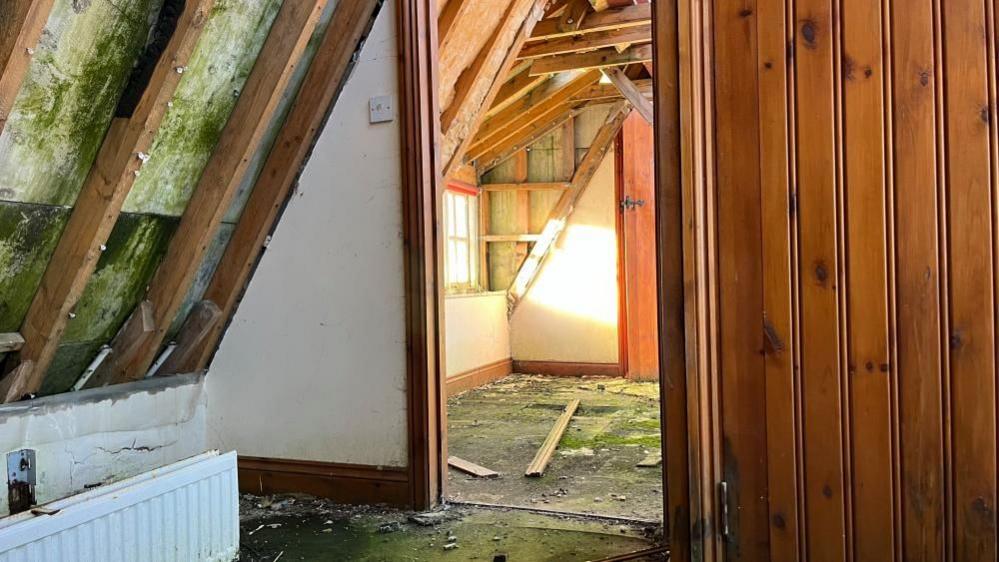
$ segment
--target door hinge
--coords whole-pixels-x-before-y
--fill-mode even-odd
[[[719,532],[722,538],[727,539],[730,533],[729,489],[728,483],[722,480],[718,485],[719,517]]]

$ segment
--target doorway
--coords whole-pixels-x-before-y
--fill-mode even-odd
[[[458,258],[470,268],[478,267],[480,272],[488,271],[491,277],[485,282],[488,291],[506,292],[506,313],[514,308],[510,317],[517,314],[516,309],[530,291],[530,287],[517,286],[516,278],[522,267],[516,267],[508,276],[509,286],[503,291],[502,285],[495,281],[498,264],[502,267],[504,261],[518,265],[531,264],[537,269],[544,269],[543,260],[532,260],[533,250],[545,235],[544,228],[539,232],[531,232],[531,207],[527,213],[512,211],[513,218],[528,226],[528,231],[499,232],[495,229],[481,230],[486,218],[490,221],[496,216],[491,200],[488,204],[477,203],[475,211],[470,204],[451,201],[445,208],[445,199],[451,199],[444,190],[454,178],[453,174],[439,181],[439,201],[412,193],[409,198],[416,208],[407,209],[410,217],[418,210],[421,217],[432,219],[418,224],[408,221],[408,235],[425,243],[421,248],[435,251],[410,255],[410,295],[420,302],[410,307],[412,329],[424,333],[419,337],[411,340],[411,352],[419,367],[411,375],[411,389],[419,391],[412,394],[417,403],[410,402],[415,413],[411,435],[411,444],[416,451],[413,470],[414,485],[419,486],[426,482],[426,490],[437,490],[428,494],[432,499],[448,497],[445,480],[449,432],[447,426],[448,373],[453,366],[453,359],[462,354],[447,347],[452,334],[462,337],[470,335],[472,330],[456,330],[452,322],[454,316],[447,313],[448,303],[444,288],[449,283],[468,283],[476,277],[471,271],[456,273],[445,263],[449,256]],[[683,534],[687,531],[684,484],[687,479],[686,456],[686,423],[663,424],[661,420],[674,417],[681,419],[686,416],[677,407],[685,401],[683,374],[683,349],[684,343],[682,305],[682,283],[673,283],[681,278],[679,203],[679,142],[675,137],[667,146],[657,142],[655,153],[659,162],[664,162],[668,170],[656,172],[658,186],[668,185],[668,191],[655,190],[655,205],[649,205],[650,214],[656,217],[656,238],[659,243],[652,246],[660,253],[656,273],[658,280],[650,286],[658,287],[661,300],[656,316],[660,326],[655,347],[668,358],[660,368],[658,380],[665,376],[669,383],[658,386],[659,396],[669,412],[660,413],[659,431],[667,436],[667,443],[674,439],[680,446],[676,453],[664,453],[661,468],[669,472],[670,465],[681,468],[661,484],[658,495],[667,499],[662,510],[670,513],[670,518],[660,517],[669,523],[668,535]],[[667,58],[658,57],[658,67],[670,77],[662,82],[669,87],[655,91],[656,103],[661,109],[656,121],[666,120],[656,138],[663,138],[662,129],[678,130],[677,54],[676,49],[677,34],[675,26],[677,6],[653,6],[659,23],[655,24],[659,41],[655,49],[657,53],[667,52]],[[506,369],[517,370],[511,357],[508,367],[501,358],[485,365],[487,372],[460,372],[472,391]],[[432,137],[411,132],[407,137],[420,141],[411,145],[419,149],[416,154],[430,155],[422,160],[417,158],[413,171],[425,174],[439,155],[432,150]],[[479,228],[480,239],[475,242],[469,241],[464,228],[448,229],[441,219],[446,211],[465,215],[463,226]],[[630,354],[627,368],[618,360],[612,368],[597,361],[579,361],[594,369],[600,368],[613,370],[583,376],[598,376],[615,375],[619,378],[631,370]],[[504,250],[486,251],[486,260],[469,258],[468,247],[485,244],[505,244]],[[618,353],[626,353],[628,337],[618,337],[611,343]],[[614,312],[627,318],[628,300],[617,300]],[[507,190],[504,186],[502,199],[522,200],[525,196],[512,189]],[[477,187],[483,178],[477,173],[459,181]],[[623,253],[628,250],[627,240],[619,247],[619,240],[610,241]],[[556,198],[554,194],[528,195],[528,201],[545,197]],[[514,178],[500,182],[504,184],[533,183]],[[598,92],[604,82],[587,89],[587,93]],[[662,247],[662,241],[668,241],[673,248],[666,252]],[[567,183],[564,174],[562,178],[543,183]],[[440,167],[447,169],[447,158],[441,158]],[[597,381],[593,387],[599,392],[598,384],[607,389],[606,384]],[[514,81],[505,84],[507,90],[514,89]],[[418,82],[426,76],[413,76],[413,83]],[[553,411],[556,419],[566,412]],[[422,14],[428,21],[432,9]],[[448,188],[446,192],[461,192],[460,185],[457,190]],[[673,490],[681,493],[668,500]],[[653,77],[649,77],[649,84],[658,81]],[[621,227],[627,228],[627,221],[622,221]],[[484,241],[480,236],[495,237]],[[528,157],[528,174],[530,174],[530,157]],[[668,277],[661,272],[669,270]],[[662,299],[662,295],[668,293],[668,298]],[[626,299],[619,293],[616,298]],[[433,225],[438,225],[438,231],[434,230]],[[454,437],[452,428],[450,438]]]

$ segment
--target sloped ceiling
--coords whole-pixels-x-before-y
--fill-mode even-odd
[[[159,16],[167,16],[163,0],[56,0],[36,50],[26,79],[0,138],[0,332],[18,331],[74,203],[91,168],[133,70],[144,51]],[[75,308],[53,364],[46,376],[40,394],[51,394],[67,390],[135,308],[166,249],[180,217],[236,103],[283,0],[216,0],[195,50],[154,141],[153,147],[84,293]],[[174,323],[175,331],[206,284],[223,250],[255,173],[251,170],[205,261],[185,306]],[[325,29],[321,24],[306,56],[313,55],[318,38]],[[296,80],[285,97],[285,110],[298,86]],[[283,111],[277,112],[270,137],[277,131]],[[337,3],[329,2],[325,22]],[[270,144],[265,141],[259,152],[265,154]]]

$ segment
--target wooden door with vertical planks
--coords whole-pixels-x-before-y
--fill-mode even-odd
[[[632,379],[655,380],[659,378],[658,304],[656,272],[655,177],[653,128],[634,111],[626,120],[618,139],[617,152],[618,200],[620,263],[621,351],[620,360],[625,376]]]

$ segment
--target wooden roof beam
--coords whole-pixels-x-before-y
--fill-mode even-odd
[[[597,71],[574,75],[570,78],[562,77],[553,78],[549,85],[535,90],[520,103],[512,105],[483,123],[479,130],[473,145],[468,149],[467,156],[469,160],[477,159],[492,146],[515,135],[523,129],[549,116],[567,103],[574,96],[598,81],[601,76]]]
[[[355,56],[374,22],[381,0],[356,0],[337,4],[328,28],[304,79],[297,96],[267,158],[234,230],[223,256],[208,285],[203,298],[214,303],[220,308],[222,320],[213,326],[207,336],[199,340],[190,353],[174,353],[161,368],[160,373],[190,373],[206,368],[225,331],[226,322],[235,312],[238,301],[264,249],[266,238],[272,231],[306,161],[327,119],[329,108],[334,105],[351,70]],[[183,330],[177,340],[182,340],[187,331],[200,331],[200,323]]]
[[[517,56],[526,40],[532,32],[534,26],[543,14],[547,0],[534,0],[527,14],[523,19],[496,72],[483,78],[482,84],[489,84],[484,96],[468,96],[469,103],[450,123],[449,127],[442,127],[442,139],[440,146],[443,176],[448,177],[456,166],[463,164],[465,160],[465,154],[486,114],[492,105],[510,72],[517,60]]]
[[[529,73],[530,61],[525,61],[522,63],[523,69],[519,72],[515,72],[512,78],[505,82],[499,91],[492,105],[486,115],[487,118],[492,116],[528,94],[531,91],[545,83],[549,76],[533,76]]]
[[[632,27],[599,31],[583,35],[575,35],[528,43],[524,47],[519,55],[521,59],[535,58],[572,53],[591,51],[596,49],[619,46],[625,44],[652,43],[652,32],[651,23]]]
[[[182,76],[177,69],[187,66],[215,0],[201,0],[187,3],[138,103],[130,117],[118,117],[113,120],[100,150],[80,193],[21,327],[25,341],[19,359],[22,366],[0,383],[0,397],[6,402],[18,400],[25,395],[37,392],[54,357],[70,316],[94,271],[106,241],[118,219],[122,206],[136,179]]]
[[[28,72],[35,49],[54,4],[54,0],[3,0],[0,4],[0,132],[2,132]]]
[[[576,29],[564,30],[560,27],[561,19],[555,18],[542,19],[536,26],[528,44],[542,40],[547,40],[576,35],[607,31],[635,26],[652,25],[652,15],[651,4],[641,4],[589,14]]]
[[[146,299],[152,309],[152,326],[143,321],[140,308],[134,311],[111,343],[112,353],[86,385],[93,387],[142,379],[159,352],[168,328],[182,305],[207,250],[272,119],[279,102],[311,37],[314,33],[326,4],[326,0],[289,0],[282,5],[233,112],[186,208],[165,256],[147,288]]]
[[[508,312],[511,316],[532,285],[542,265],[558,237],[565,228],[569,218],[578,200],[585,191],[614,141],[631,109],[627,102],[621,102],[612,108],[604,124],[598,132],[586,154],[580,163],[573,177],[570,189],[564,192],[552,210],[539,238],[522,264],[513,282],[508,290]]]
[[[480,173],[487,171],[523,150],[575,117],[581,112],[583,106],[577,107],[564,105],[554,109],[539,120],[522,129],[513,135],[488,146],[483,153],[477,154],[474,160]]]
[[[603,73],[610,79],[613,84],[631,104],[647,123],[654,126],[654,111],[652,101],[648,99],[639,87],[628,77],[624,71],[619,68],[611,67],[603,70]]]
[[[653,48],[651,44],[643,44],[630,47],[623,52],[619,52],[614,48],[606,48],[584,53],[573,53],[536,59],[529,72],[533,75],[551,74],[573,70],[591,70],[615,66],[621,66],[632,63],[642,63],[651,61],[653,57]]]

